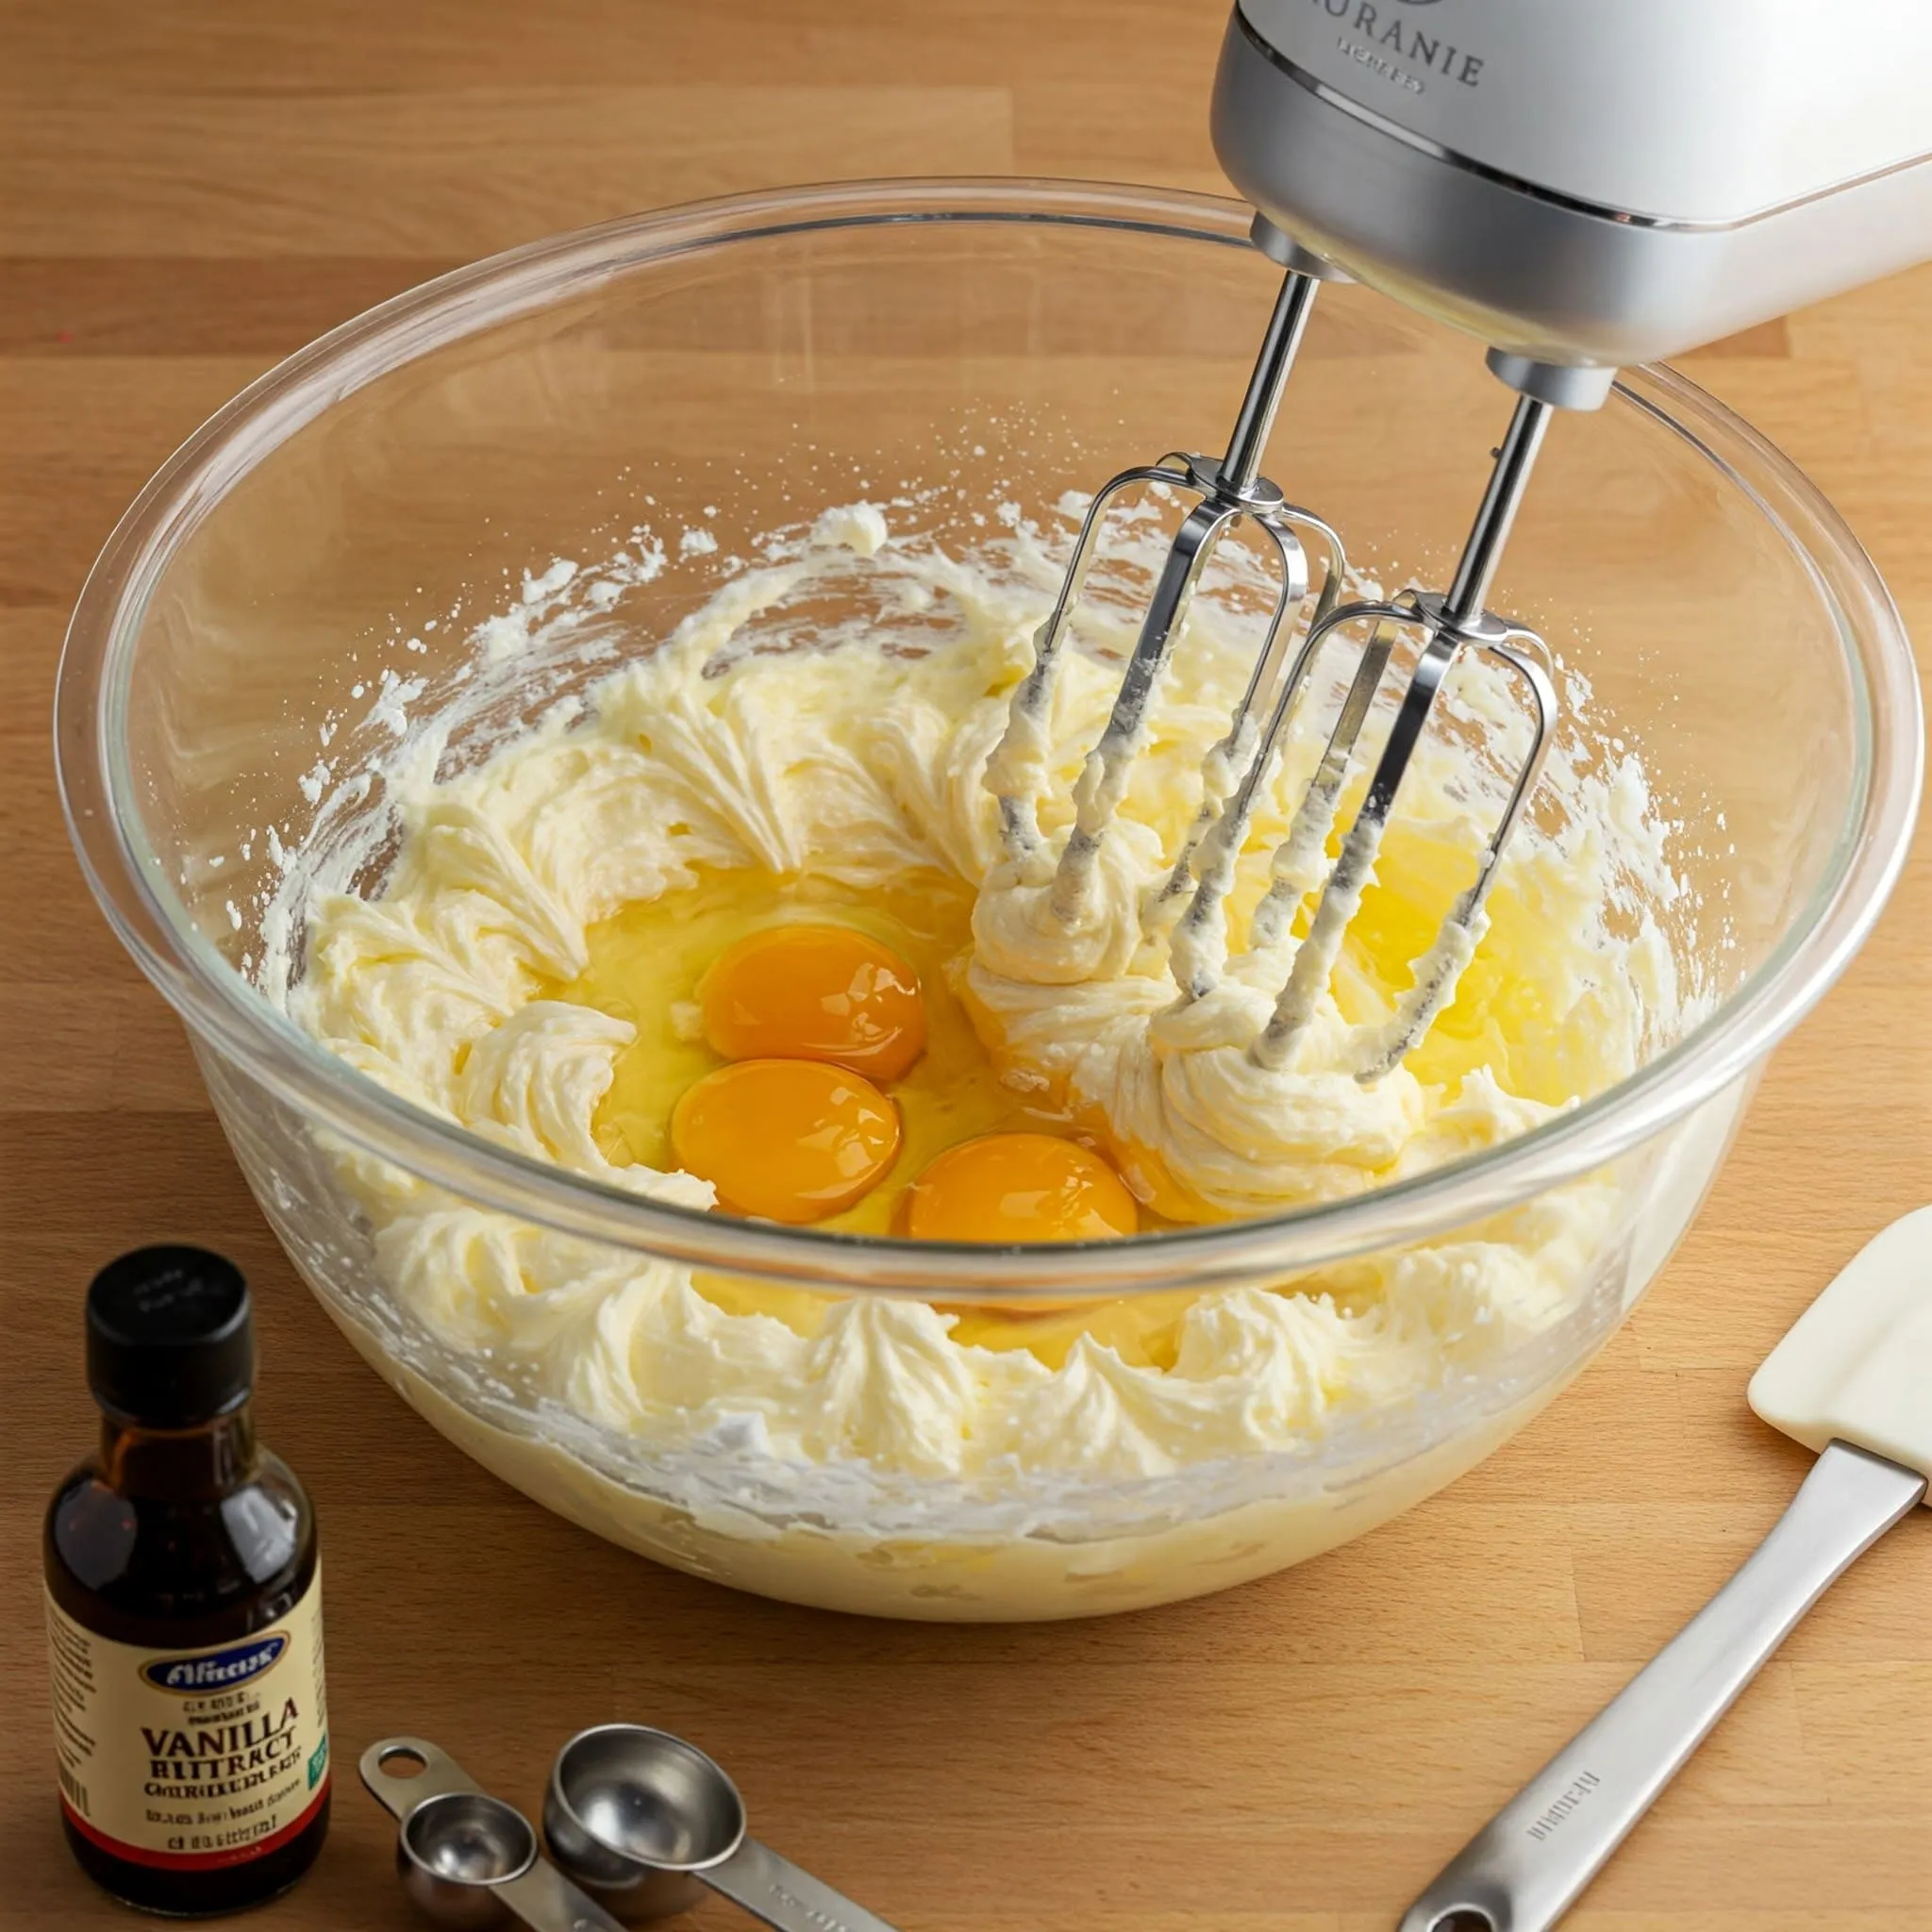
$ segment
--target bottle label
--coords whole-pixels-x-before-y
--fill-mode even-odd
[[[58,1781],[63,1809],[76,1830],[110,1854],[143,1866],[173,1870],[207,1869],[247,1862],[287,1842],[309,1823],[329,1789],[319,1566],[308,1591],[283,1620],[244,1639],[197,1650],[164,1651],[109,1641],[75,1623],[47,1595]]]

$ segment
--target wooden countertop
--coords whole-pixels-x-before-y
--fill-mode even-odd
[[[732,1595],[631,1558],[527,1505],[446,1446],[356,1360],[297,1282],[248,1199],[175,1025],[96,915],[62,835],[47,749],[47,707],[65,613],[112,520],[172,445],[243,382],[327,325],[457,260],[647,205],[784,181],[876,174],[1060,173],[1218,187],[1204,122],[1222,6],[1134,0],[744,0],[727,9],[647,0],[321,0],[296,8],[208,0],[10,0],[0,11],[0,1270],[9,1325],[1,1359],[0,1924],[40,1928],[125,1924],[69,1863],[56,1825],[35,1542],[45,1492],[90,1439],[77,1300],[92,1267],[124,1247],[172,1235],[224,1246],[251,1271],[262,1307],[264,1432],[312,1486],[329,1543],[328,1649],[339,1774],[334,1835],[313,1876],[258,1921],[277,1930],[415,1924],[391,1880],[387,1823],[353,1777],[362,1743],[399,1728],[434,1736],[504,1796],[534,1806],[550,1751],[572,1728],[625,1714],[703,1741],[738,1773],[760,1832],[908,1929],[1363,1932],[1386,1926],[1446,1856],[1704,1599],[1784,1506],[1807,1458],[1747,1414],[1744,1378],[1791,1318],[1870,1231],[1932,1194],[1932,853],[1924,840],[1886,922],[1845,981],[1777,1058],[1712,1202],[1651,1297],[1576,1388],[1511,1446],[1433,1503],[1323,1561],[1216,1599],[1091,1625],[948,1630],[841,1620]],[[1807,1621],[1571,1919],[1605,1932],[1896,1932],[1932,1923],[1932,1519],[1893,1535]],[[1913,626],[1932,637],[1932,269],[1765,327],[1694,358],[1694,374],[1784,445],[1835,500],[1879,560]]]

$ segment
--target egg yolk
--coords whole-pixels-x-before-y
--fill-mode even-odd
[[[845,1069],[808,1059],[758,1058],[724,1066],[695,1082],[677,1101],[671,1119],[672,1143],[680,1167],[714,1183],[724,1206],[739,1213],[796,1224],[815,1222],[847,1208],[872,1188],[892,1162],[900,1146],[901,1129],[897,1108],[869,1080]]]
[[[1136,1200],[1105,1159],[1075,1142],[1050,1135],[1020,1132],[987,1135],[955,1146],[933,1160],[907,1191],[901,1213],[903,1232],[911,1239],[994,1243],[1096,1240],[1133,1235],[1139,1226]]]
[[[903,958],[858,930],[834,925],[783,924],[749,935],[726,950],[708,971],[698,990],[704,1031],[711,1049],[728,1060],[785,1057],[834,1063],[885,1083],[902,1077],[924,1050],[926,1039],[925,1014],[917,974]]]

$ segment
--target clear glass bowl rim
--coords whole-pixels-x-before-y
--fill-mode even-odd
[[[662,258],[814,229],[943,221],[1111,228],[1209,245],[1246,248],[1250,210],[1224,197],[1105,182],[955,177],[841,182],[727,197],[640,214],[520,246],[425,283],[340,325],[259,377],[210,417],[162,466],[123,516],[90,572],[65,636],[56,697],[55,749],[63,810],[85,875],[111,927],[195,1037],[316,1124],[469,1200],[572,1234],[713,1268],[842,1290],[921,1295],[957,1291],[1018,1301],[1072,1288],[1111,1295],[1306,1270],[1427,1237],[1509,1208],[1631,1150],[1744,1075],[1822,996],[1867,936],[1904,864],[1919,803],[1924,756],[1919,679],[1903,622],[1873,562],[1829,503],[1777,449],[1695,385],[1663,366],[1625,373],[1617,395],[1677,435],[1755,505],[1802,560],[1836,621],[1857,715],[1850,803],[1817,890],[1754,974],[1684,1040],[1623,1082],[1516,1140],[1385,1189],[1277,1216],[1105,1242],[1003,1247],[925,1242],[743,1222],[653,1202],[501,1148],[400,1100],[327,1052],[242,980],[192,924],[147,840],[123,745],[134,653],[149,598],[181,544],[242,476],[306,424],[374,379],[457,341]]]

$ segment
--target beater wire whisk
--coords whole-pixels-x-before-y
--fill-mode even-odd
[[[1552,405],[1526,393],[1519,400],[1449,591],[1339,603],[1347,565],[1336,530],[1258,475],[1259,460],[1312,306],[1318,281],[1291,260],[1224,457],[1174,454],[1112,477],[1086,510],[1056,603],[1036,636],[1036,660],[1011,699],[1007,731],[988,765],[987,783],[998,797],[1002,840],[1020,883],[1046,887],[1049,914],[1070,929],[1086,911],[1104,837],[1125,794],[1132,761],[1145,741],[1148,708],[1204,569],[1218,543],[1245,517],[1268,537],[1280,581],[1254,667],[1224,736],[1204,759],[1202,806],[1166,877],[1141,910],[1146,938],[1168,937],[1170,968],[1184,1004],[1210,993],[1227,968],[1226,903],[1245,841],[1326,643],[1353,625],[1368,633],[1312,778],[1270,861],[1270,883],[1251,920],[1247,949],[1253,956],[1290,946],[1299,910],[1320,877],[1358,741],[1382,694],[1401,632],[1419,636],[1418,658],[1399,690],[1374,767],[1266,1021],[1246,1047],[1249,1060],[1264,1070],[1287,1067],[1312,1022],[1373,871],[1400,787],[1452,667],[1467,649],[1491,657],[1523,686],[1533,733],[1470,884],[1455,900],[1390,1018],[1354,1030],[1351,1071],[1366,1085],[1387,1074],[1415,1047],[1449,999],[1487,927],[1485,906],[1500,858],[1539,779],[1557,726],[1557,702],[1548,651],[1533,630],[1486,610],[1486,597],[1547,426]],[[1174,536],[1158,575],[1108,719],[1074,788],[1074,823],[1056,860],[1047,854],[1033,787],[1047,761],[1050,709],[1061,653],[1110,508],[1128,490],[1153,483],[1191,491],[1198,499]],[[1289,656],[1310,588],[1304,538],[1315,540],[1326,558],[1324,581],[1298,647]]]
[[[1347,625],[1368,624],[1372,630],[1314,777],[1271,862],[1271,884],[1251,923],[1250,948],[1263,949],[1285,940],[1326,848],[1351,757],[1392,657],[1392,631],[1407,625],[1421,633],[1421,653],[1401,694],[1367,791],[1327,877],[1269,1021],[1249,1047],[1249,1058],[1261,1068],[1284,1067],[1308,1026],[1367,885],[1402,781],[1452,666],[1465,649],[1476,649],[1505,666],[1524,688],[1533,731],[1470,885],[1457,896],[1392,1016],[1362,1038],[1354,1072],[1365,1085],[1386,1074],[1411,1051],[1450,999],[1487,926],[1485,906],[1501,857],[1538,782],[1554,737],[1559,708],[1547,648],[1533,629],[1487,611],[1484,602],[1549,421],[1552,405],[1526,395],[1517,405],[1448,593],[1408,591],[1393,601],[1341,604],[1313,623],[1233,801],[1216,824],[1214,864],[1200,866],[1200,880],[1184,923],[1218,921],[1257,793],[1325,641]],[[1209,988],[1197,979],[1182,983],[1183,997],[1197,997]]]
[[[1259,461],[1311,309],[1318,282],[1292,266],[1286,273],[1225,454],[1220,458],[1172,452],[1155,465],[1132,468],[1113,477],[1096,494],[1083,518],[1056,603],[1035,638],[1035,662],[1011,699],[1008,730],[989,766],[986,782],[998,797],[1004,850],[1028,884],[1051,883],[1051,911],[1071,925],[1088,903],[1102,841],[1124,792],[1133,758],[1143,743],[1149,705],[1203,572],[1219,542],[1244,518],[1266,535],[1280,581],[1252,675],[1224,738],[1213,752],[1198,837],[1227,784],[1214,774],[1238,767],[1257,737],[1257,720],[1268,709],[1285,654],[1309,590],[1305,535],[1314,538],[1326,557],[1317,612],[1332,609],[1347,571],[1341,539],[1322,518],[1287,501],[1277,485],[1258,475]],[[1109,719],[1074,788],[1074,823],[1057,861],[1048,866],[1029,775],[1044,756],[1054,689],[1070,624],[1094,559],[1108,511],[1129,490],[1153,484],[1188,491],[1199,499],[1175,534],[1156,580]],[[1177,908],[1189,874],[1185,852],[1161,897]]]

